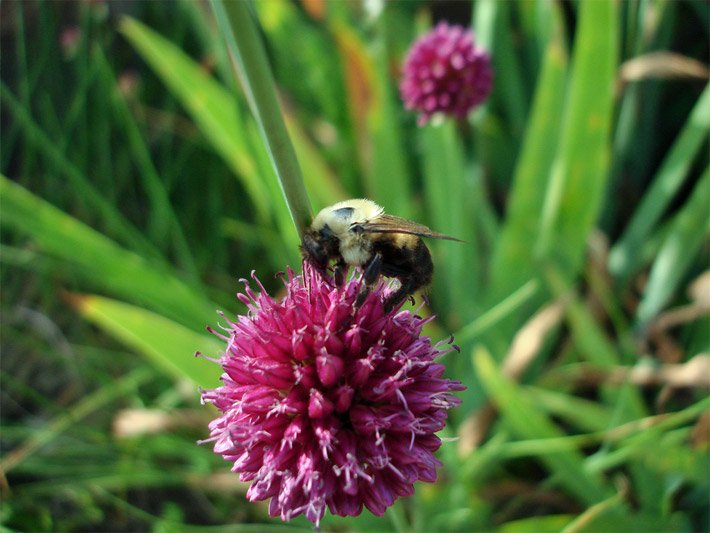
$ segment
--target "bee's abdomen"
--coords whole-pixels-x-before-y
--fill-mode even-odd
[[[421,239],[418,240],[414,253],[414,263],[413,274],[417,281],[415,290],[421,287],[429,285],[431,282],[433,274],[433,262],[429,251],[427,247]]]
[[[382,254],[383,260],[382,272],[386,277],[409,278],[416,289],[429,284],[432,278],[433,266],[429,251],[420,237],[410,235],[402,236],[407,239],[400,238],[395,240],[383,239],[375,241],[373,247],[373,252]]]

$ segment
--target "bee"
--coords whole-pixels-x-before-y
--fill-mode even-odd
[[[362,267],[365,284],[355,303],[356,308],[362,305],[371,289],[381,276],[396,278],[401,282],[399,288],[389,296],[384,305],[386,313],[396,307],[417,290],[430,284],[433,273],[433,265],[430,253],[421,237],[460,241],[455,238],[433,231],[424,225],[385,213],[382,207],[367,199],[351,199],[327,207],[320,211],[303,237],[301,249],[303,257],[323,273],[328,268],[330,261],[334,260],[334,275],[336,284],[342,285],[349,266]]]

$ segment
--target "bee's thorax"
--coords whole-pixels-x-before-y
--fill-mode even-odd
[[[340,240],[340,252],[345,263],[354,266],[361,266],[369,260],[372,254],[371,250],[372,246],[370,241],[358,234],[348,233]]]

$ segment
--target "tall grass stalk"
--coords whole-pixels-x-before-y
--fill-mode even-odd
[[[219,27],[222,32],[236,68],[235,74],[242,83],[263,139],[268,148],[268,152],[294,223],[300,237],[312,219],[312,213],[295,152],[287,132],[277,99],[274,81],[267,59],[263,44],[259,36],[254,18],[246,1],[226,2],[220,0],[212,0],[211,4]]]

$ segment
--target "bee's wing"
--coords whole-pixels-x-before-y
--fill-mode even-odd
[[[460,239],[436,232],[424,225],[395,216],[386,214],[383,214],[367,222],[358,224],[364,232],[375,233],[393,233],[410,234],[424,237],[449,240],[463,242]]]

